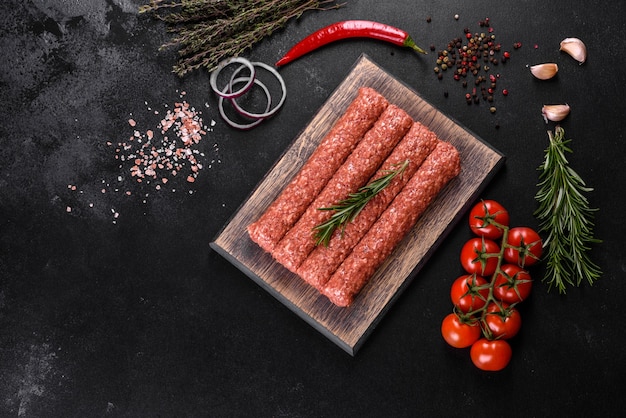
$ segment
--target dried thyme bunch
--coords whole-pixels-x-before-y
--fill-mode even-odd
[[[211,72],[222,59],[240,55],[262,39],[285,25],[288,20],[300,17],[305,11],[335,9],[341,7],[332,0],[156,0],[152,0],[139,8],[139,13],[152,13],[154,17],[167,23],[167,31],[175,34],[171,41],[161,46],[161,49],[178,46],[180,58],[173,68],[173,72],[182,77],[189,72],[204,67]]]

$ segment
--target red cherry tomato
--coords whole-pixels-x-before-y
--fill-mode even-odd
[[[493,200],[483,200],[475,205],[471,210],[469,216],[469,226],[473,233],[477,235],[488,239],[495,240],[503,236],[503,231],[502,226],[509,226],[509,213],[501,204]]]
[[[516,264],[522,267],[534,265],[538,262],[542,254],[542,241],[538,233],[529,227],[516,227],[509,230],[504,256],[505,260],[510,263]]]
[[[487,298],[489,294],[489,290],[486,286],[488,282],[483,277],[475,275],[464,275],[456,279],[452,284],[450,294],[452,302],[461,312],[466,313],[485,307]]]
[[[517,265],[511,264],[505,264],[501,266],[501,272],[498,273],[494,284],[493,295],[497,299],[510,304],[522,302],[528,298],[531,292],[532,286],[532,279],[529,273]]]
[[[477,322],[472,324],[465,322],[455,313],[449,313],[442,322],[441,331],[444,340],[451,346],[457,348],[465,348],[470,346],[481,337],[481,327]]]
[[[461,264],[467,273],[472,274],[477,274],[483,276],[491,276],[495,271],[497,267],[498,259],[500,248],[498,244],[491,240],[483,238],[472,238],[465,243],[461,250],[460,260]]]
[[[489,340],[485,338],[481,338],[472,345],[470,351],[470,356],[473,363],[479,369],[487,371],[499,371],[505,368],[509,363],[512,356],[512,350],[508,342],[501,339],[493,340]]]
[[[521,327],[521,316],[518,310],[503,302],[500,307],[494,303],[490,303],[487,308],[487,312],[485,316],[485,322],[493,338],[509,339],[515,336],[519,331]]]

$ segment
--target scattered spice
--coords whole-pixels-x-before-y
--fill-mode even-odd
[[[114,160],[119,162],[119,170],[112,181],[101,179],[102,186],[99,190],[102,195],[113,192],[109,199],[113,199],[118,193],[124,197],[142,196],[142,203],[146,203],[151,190],[157,191],[164,190],[164,186],[171,182],[173,186],[170,190],[174,193],[176,183],[171,181],[178,176],[189,185],[195,182],[204,167],[210,168],[217,163],[221,163],[218,144],[214,144],[212,150],[214,158],[208,159],[203,150],[202,140],[217,122],[211,120],[209,127],[205,126],[202,117],[202,112],[197,110],[184,99],[186,94],[183,90],[179,95],[180,100],[175,102],[173,106],[164,105],[165,111],[153,110],[146,101],[147,111],[154,115],[164,114],[156,124],[148,129],[141,128],[142,123],[136,116],[131,114],[127,122],[132,131],[125,140],[105,142],[108,148],[112,150]],[[117,209],[111,208],[112,223],[116,223],[121,214]],[[83,190],[75,184],[68,184],[68,190],[82,194]],[[98,208],[93,201],[86,204],[90,208]],[[76,213],[72,207],[68,205],[66,211]],[[195,191],[189,189],[189,195]]]
[[[167,174],[175,175],[182,170],[185,165],[189,165],[192,172],[188,177],[188,181],[193,182],[202,166],[197,157],[201,152],[192,146],[199,143],[206,132],[202,124],[202,120],[196,110],[183,100],[182,102],[176,102],[173,110],[167,110],[166,114],[157,127],[162,136],[158,138],[159,143],[154,143],[155,138],[153,130],[147,130],[144,134],[136,130],[127,140],[117,144],[115,158],[123,162],[131,160],[133,164],[130,168],[130,174],[140,183],[148,179],[167,178]],[[132,122],[130,126],[136,126]]]
[[[506,64],[511,58],[511,52],[504,49],[498,41],[490,20],[488,17],[478,22],[481,32],[473,32],[468,28],[463,29],[463,36],[455,37],[448,42],[445,48],[440,50],[437,55],[434,71],[440,81],[445,73],[450,73],[453,79],[460,82],[463,89],[467,89],[469,84],[473,86],[471,92],[464,93],[465,99],[468,105],[484,102],[490,103],[489,109],[491,113],[495,113],[495,108],[492,104],[495,100],[498,83],[501,79],[500,73],[494,73],[493,68],[501,64]],[[516,42],[512,45],[514,50],[521,48],[521,42]],[[502,89],[502,96],[507,96],[510,92],[506,89]],[[459,15],[455,15],[456,20]]]

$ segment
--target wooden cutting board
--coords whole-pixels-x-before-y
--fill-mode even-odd
[[[455,224],[477,198],[484,187],[504,161],[503,155],[435,108],[413,91],[370,60],[366,55],[362,55],[347,76],[261,181],[220,232],[210,246],[294,312],[351,355],[355,354],[396,299],[406,288]],[[336,307],[300,278],[277,263],[250,239],[245,228],[260,216],[306,161],[327,132],[356,96],[358,88],[364,86],[371,87],[435,132],[443,140],[452,143],[460,152],[462,169],[460,175],[444,189],[414,227],[357,297],[353,305],[347,308]]]

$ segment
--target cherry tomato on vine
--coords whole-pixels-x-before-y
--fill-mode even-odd
[[[494,303],[490,303],[487,307],[485,318],[485,322],[493,338],[509,339],[515,336],[519,331],[521,327],[521,316],[519,312],[516,308],[512,307],[505,303],[501,303],[501,307]]]
[[[473,233],[477,235],[488,239],[495,240],[503,236],[503,231],[502,226],[509,227],[509,213],[501,204],[493,200],[483,200],[475,205],[471,210],[469,216],[469,226]]]
[[[481,327],[477,322],[472,324],[465,322],[455,313],[449,313],[442,322],[441,331],[444,340],[451,346],[457,348],[465,348],[470,346],[481,337]]]
[[[530,275],[527,271],[515,264],[503,264],[498,273],[495,280],[493,292],[494,297],[502,301],[510,304],[522,302],[528,298],[531,292],[532,286],[532,279]]]
[[[470,356],[473,363],[479,369],[487,371],[499,371],[505,368],[508,364],[512,356],[512,350],[508,342],[501,339],[493,340],[489,340],[485,338],[481,338],[472,345],[470,351]]]
[[[517,264],[522,267],[534,265],[538,262],[542,254],[542,242],[538,233],[534,230],[528,227],[516,227],[509,230],[504,255],[505,260],[511,263]]]
[[[500,248],[498,244],[491,240],[483,238],[472,238],[465,243],[461,250],[460,260],[461,264],[467,273],[472,274],[477,274],[483,276],[489,276],[493,274],[497,268],[498,258]]]
[[[485,306],[489,291],[487,287],[487,281],[483,277],[475,275],[464,275],[457,278],[452,284],[450,294],[452,302],[461,312],[466,313],[479,309]]]

